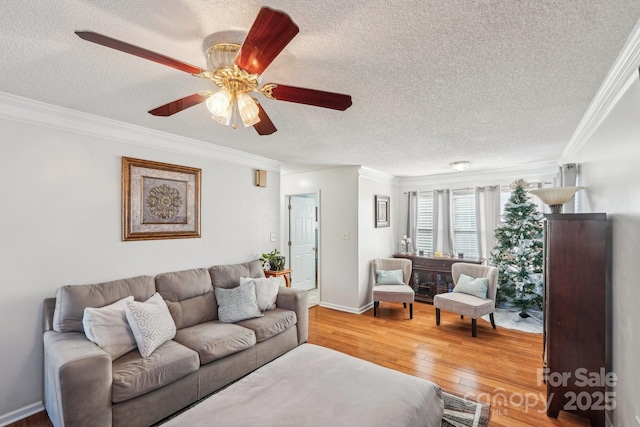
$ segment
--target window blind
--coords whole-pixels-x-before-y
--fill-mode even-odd
[[[433,196],[431,192],[419,192],[418,199],[418,230],[416,246],[418,250],[422,250],[426,252],[433,252]]]
[[[457,252],[462,252],[466,257],[473,258],[478,258],[478,249],[476,229],[476,218],[475,195],[472,190],[464,190],[460,191],[454,191],[452,195],[452,208],[454,241],[454,247]]]

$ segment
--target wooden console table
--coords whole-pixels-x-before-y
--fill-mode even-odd
[[[290,275],[292,271],[291,269],[284,269],[286,270],[277,271],[265,270],[264,272],[266,277],[275,277],[284,276],[286,287],[290,287]]]
[[[451,265],[458,262],[478,264],[482,264],[485,259],[469,258],[443,257],[432,257],[422,256],[415,254],[395,254],[394,258],[404,258],[412,260],[412,280],[409,284],[415,290],[415,300],[432,304],[433,298],[436,294],[449,292],[453,287],[453,280],[451,274]]]

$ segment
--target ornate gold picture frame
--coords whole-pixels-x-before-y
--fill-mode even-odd
[[[122,241],[139,240],[194,238],[200,237],[200,199],[201,169],[125,157],[122,157]]]

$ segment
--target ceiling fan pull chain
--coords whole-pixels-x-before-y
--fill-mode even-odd
[[[232,100],[232,127],[233,129],[237,129],[238,128],[237,123],[237,108],[236,97],[234,96]]]

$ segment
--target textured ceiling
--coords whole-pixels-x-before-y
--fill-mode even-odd
[[[282,161],[284,172],[327,165],[362,165],[399,176],[419,176],[449,172],[449,162],[469,159],[476,170],[557,161],[640,16],[640,0],[545,0],[438,0],[296,1],[290,0],[225,2],[210,0],[2,0],[0,7],[0,91],[96,115],[220,145]],[[229,30],[247,31],[262,5],[288,12],[301,31],[264,73],[261,80],[351,94],[354,106],[343,112],[261,98],[262,104],[279,131],[270,136],[260,136],[252,129],[233,130],[212,121],[203,104],[166,118],[151,116],[145,111],[212,86],[208,81],[191,77],[186,73],[81,40],[72,33],[76,30],[92,30],[204,68],[203,41],[212,33]]]

